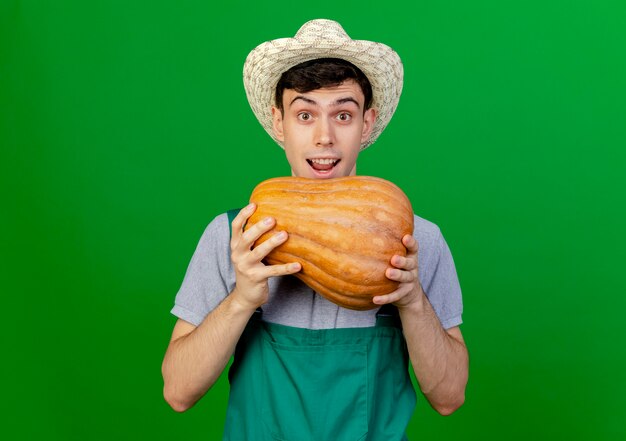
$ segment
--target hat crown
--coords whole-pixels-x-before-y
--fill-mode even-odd
[[[297,33],[295,34],[294,39],[300,41],[309,41],[312,39],[316,39],[336,41],[341,40],[350,40],[349,36],[338,22],[326,19],[316,19],[307,22],[301,26]]]

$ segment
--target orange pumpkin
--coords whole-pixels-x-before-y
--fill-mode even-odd
[[[401,241],[402,237],[413,232],[413,212],[409,199],[395,184],[380,178],[361,176],[353,176],[331,179],[315,179],[288,177],[270,179],[259,184],[254,190],[250,198],[257,206],[255,213],[249,218],[246,229],[268,215],[276,219],[276,226],[257,240],[256,246],[268,239],[277,231],[289,232],[288,240],[268,254],[264,260],[265,264],[281,264],[298,261],[303,269],[294,275],[327,299],[343,307],[358,310],[365,310],[377,307],[372,301],[373,296],[390,293],[397,288],[398,282],[389,280],[384,274],[393,255],[406,255],[406,249]]]

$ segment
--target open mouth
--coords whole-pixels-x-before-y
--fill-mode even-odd
[[[326,158],[314,158],[312,159],[307,159],[307,161],[313,170],[318,174],[322,175],[329,174],[333,169],[340,161],[340,159]]]

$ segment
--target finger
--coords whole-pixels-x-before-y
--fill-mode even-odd
[[[241,236],[240,245],[239,243],[240,248],[248,250],[251,249],[252,245],[265,233],[269,231],[274,227],[275,223],[275,219],[271,217],[266,217],[253,225],[244,232]]]
[[[253,249],[250,254],[250,258],[254,260],[255,262],[259,262],[265,258],[271,251],[285,242],[289,236],[284,230],[272,235],[271,238],[265,241]]]
[[[266,278],[278,276],[288,275],[296,273],[300,271],[302,267],[300,263],[296,262],[292,262],[292,263],[276,265],[268,265],[263,268],[263,274]]]
[[[385,295],[378,296],[374,296],[372,300],[374,304],[381,305],[396,302],[404,297],[409,292],[409,288],[402,287],[390,293]]]
[[[396,255],[395,254],[392,258],[390,263],[395,267],[400,269],[409,270],[409,271],[418,268],[418,264],[417,259],[411,257],[407,257]]]
[[[386,277],[391,280],[403,283],[413,282],[415,280],[415,276],[413,272],[392,268],[388,268],[385,273]]]
[[[402,242],[407,249],[407,254],[417,254],[418,250],[418,243],[416,239],[411,235],[408,234],[403,237]]]
[[[231,223],[232,237],[238,239],[242,233],[244,224],[250,216],[255,212],[256,206],[253,202],[248,205],[240,210]]]

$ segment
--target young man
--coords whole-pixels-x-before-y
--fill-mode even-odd
[[[276,220],[269,218],[243,232],[243,226],[256,208],[249,204],[232,220],[232,239],[226,214],[216,217],[206,229],[193,256],[172,311],[178,318],[163,364],[164,397],[176,411],[185,411],[204,395],[220,375],[234,352],[236,357],[229,373],[231,386],[224,440],[395,440],[406,439],[405,430],[414,408],[415,395],[407,369],[409,358],[421,389],[434,409],[447,416],[463,404],[468,372],[468,356],[459,327],[462,309],[461,294],[451,254],[437,226],[416,216],[414,233],[403,238],[407,257],[393,256],[385,276],[400,283],[396,292],[373,298],[381,308],[362,312],[345,309],[329,302],[291,275],[301,270],[298,263],[268,266],[261,262],[270,251],[288,239],[287,232],[277,232],[272,239],[253,249],[255,240],[273,227]],[[284,150],[294,176],[321,179],[355,175],[358,153],[377,139],[394,112],[402,89],[402,65],[395,51],[379,43],[351,40],[337,22],[316,19],[303,25],[294,38],[265,42],[250,53],[244,68],[244,81],[249,102],[260,123]]]

